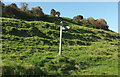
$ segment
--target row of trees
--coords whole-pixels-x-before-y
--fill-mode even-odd
[[[89,24],[91,27],[101,29],[106,29],[107,31],[108,27],[107,23],[103,18],[97,19],[92,18],[94,17],[90,17],[86,19],[85,17],[84,19],[82,15],[78,15],[74,17],[73,16],[73,20],[78,23],[80,23]]]
[[[44,16],[44,14],[42,10],[39,6],[37,7],[32,8],[32,10],[28,10],[28,4],[26,3],[21,3],[21,8],[18,8],[16,4],[14,3],[13,3],[9,5],[5,5],[4,3],[0,3],[2,6],[2,16],[9,17],[21,17],[22,18],[27,17],[25,18],[33,17],[37,17],[35,16],[40,17]]]
[[[18,8],[16,4],[14,3],[13,3],[9,5],[5,5],[4,3],[0,3],[2,7],[2,16],[7,17],[16,17],[14,18],[18,17],[16,18],[29,19],[33,19],[37,17],[42,18],[45,16],[45,15],[42,10],[39,6],[32,8],[32,10],[28,10],[28,4],[26,3],[21,3],[21,8]],[[74,17],[73,16],[73,20],[78,23],[80,23],[89,24],[91,27],[104,29],[108,29],[107,23],[104,19],[100,18],[102,19],[97,19],[95,20],[94,18],[90,17],[86,19],[85,17],[84,19],[82,15],[78,15]],[[50,14],[52,16],[56,16],[56,14],[59,18],[60,16],[60,12],[59,11],[55,11],[55,9],[51,9]]]
[[[38,6],[31,9],[33,10],[28,10],[28,4],[26,3],[21,3],[21,8],[18,8],[16,4],[14,3],[13,3],[9,5],[5,5],[5,4],[1,2],[0,4],[2,5],[2,12],[3,16],[7,17],[5,16],[10,17],[24,17],[24,16],[28,18],[31,17],[35,16],[40,17],[46,16],[45,15],[42,10],[43,9]],[[60,12],[58,11],[53,10],[55,9],[51,9],[50,15],[52,16],[56,16],[56,14],[59,18],[60,16]],[[24,14],[24,15],[23,16],[23,14]]]

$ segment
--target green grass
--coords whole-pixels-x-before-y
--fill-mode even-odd
[[[17,19],[10,18],[6,18],[2,17],[2,25],[3,23],[2,30],[2,64],[3,70],[2,74],[5,75],[118,75],[118,48],[120,35],[119,34],[109,30],[109,31],[104,30],[100,29],[96,29],[84,26],[85,24],[78,25],[75,22],[68,18],[60,18],[48,16],[48,20],[38,21],[28,21]],[[62,46],[62,56],[58,56],[59,48],[59,29],[60,25],[54,23],[58,23],[62,20],[68,25],[71,27],[69,31],[63,31]],[[53,18],[53,20],[50,19]]]

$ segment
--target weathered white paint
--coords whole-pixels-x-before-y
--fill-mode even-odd
[[[60,26],[60,39],[59,50],[59,55],[62,55],[62,26]]]

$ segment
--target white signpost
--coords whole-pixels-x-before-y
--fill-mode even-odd
[[[59,23],[61,23],[60,30],[60,37],[59,50],[59,55],[62,55],[62,30],[66,30],[71,28],[68,26],[64,26],[62,21]]]

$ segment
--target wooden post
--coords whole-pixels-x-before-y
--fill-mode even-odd
[[[59,50],[59,55],[62,55],[62,24],[60,27],[60,39]]]

